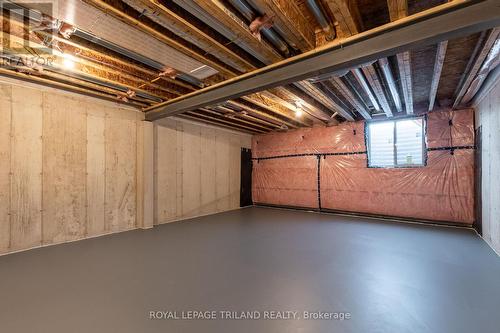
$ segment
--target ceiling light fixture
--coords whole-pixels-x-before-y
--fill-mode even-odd
[[[300,118],[302,116],[303,112],[302,108],[303,104],[304,103],[300,100],[295,101],[295,103],[296,108],[295,111],[295,113],[297,118]]]
[[[67,69],[74,69],[75,65],[75,59],[72,55],[68,54],[63,54],[63,66]]]

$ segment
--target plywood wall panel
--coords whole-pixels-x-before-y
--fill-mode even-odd
[[[184,171],[183,166],[183,156],[185,148],[183,142],[184,123],[180,121],[176,121],[176,139],[177,143],[176,156],[176,218],[183,218],[183,192],[183,175]]]
[[[115,118],[108,114],[106,118],[105,136],[106,142],[106,165],[105,206],[106,231],[112,232],[130,229],[136,227],[136,124],[134,119]]]
[[[169,222],[195,216],[206,215],[239,207],[241,147],[251,147],[251,136],[187,121],[172,119],[164,119],[155,123],[155,210],[157,215],[156,224]]]
[[[157,144],[156,145],[156,198],[156,210],[157,214],[155,224],[164,223],[175,219],[177,215],[177,122],[169,119],[163,126],[155,126]]]
[[[231,147],[230,138],[231,134],[221,132],[217,134],[216,143],[216,184],[217,206],[217,211],[222,211],[229,210],[231,206],[230,195],[230,155]]]
[[[105,233],[105,213],[104,209],[105,195],[105,115],[104,108],[101,108],[101,113],[96,112],[100,108],[95,106],[92,111],[88,110],[87,121],[87,185],[86,191],[87,197],[87,236],[94,236]]]
[[[43,233],[42,237],[44,245],[80,239],[84,237],[86,232],[86,149],[87,145],[86,112],[85,105],[69,97],[51,94],[44,94],[43,107],[43,194],[42,198],[43,214]]]
[[[148,193],[137,193],[138,183],[144,191],[148,190],[151,205],[153,173],[147,171],[145,167],[152,168],[153,160],[153,139],[151,131],[143,131],[142,142],[137,141],[138,129],[142,129],[144,113],[112,103],[10,79],[3,79],[0,83],[0,254],[89,237],[136,228],[138,216],[146,218],[149,212],[137,210],[138,205],[148,198]],[[147,164],[145,148],[149,148]],[[143,167],[143,174],[138,174],[139,167]]]
[[[195,216],[200,215],[201,197],[201,139],[200,126],[187,123],[183,125],[182,145],[183,145],[182,167],[183,171],[182,184],[182,213],[184,217]]]
[[[12,86],[12,131],[13,135],[11,139],[11,168],[12,172],[11,183],[11,250],[24,249],[40,245],[42,232],[42,216],[41,212],[42,206],[42,91]]]
[[[8,251],[10,247],[10,166],[10,152],[11,142],[10,138],[11,134],[11,94],[12,90],[10,86],[6,85],[0,85],[0,254]]]
[[[234,209],[238,208],[240,204],[241,166],[241,147],[240,136],[236,135],[231,135],[230,140],[229,163],[230,163],[229,170],[229,191],[230,209]]]
[[[142,191],[142,195],[139,195],[139,190],[137,195],[138,201],[142,203],[141,223],[138,225],[142,228],[151,228],[154,224],[154,128],[153,123],[139,120],[138,125],[142,128],[141,135],[142,140],[138,139],[137,154],[143,159],[137,161],[138,165],[142,167],[142,171],[137,173],[138,184],[141,184]],[[138,215],[138,223],[140,218]]]
[[[216,149],[215,145],[216,139],[216,130],[213,128],[201,127],[201,145],[200,160],[202,161],[201,166],[201,201],[200,214],[209,214],[214,212],[217,210],[216,199]]]

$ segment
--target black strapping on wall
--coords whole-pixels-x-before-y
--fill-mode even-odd
[[[265,157],[255,158],[251,159],[257,161],[274,159],[287,158],[299,157],[314,156],[339,156],[358,155],[367,154],[367,151],[360,151],[358,152],[343,152],[321,153],[306,153],[300,154],[278,155]],[[426,151],[433,151],[450,150],[450,151],[466,149],[476,149],[476,147],[470,145],[468,146],[449,146],[441,147],[427,148]]]
[[[321,159],[321,155],[317,155],[317,187],[318,205],[320,212],[322,208],[321,203],[321,192],[320,175]]]
[[[446,147],[441,147],[429,148],[426,150],[430,151],[434,151],[451,150],[449,151],[453,154],[454,149],[455,150],[472,149],[476,149],[476,147],[474,146],[448,146]]]
[[[259,161],[262,160],[266,160],[284,158],[300,157],[313,156],[338,156],[355,155],[359,155],[368,153],[365,151],[360,151],[362,152],[350,152],[318,153],[310,153],[296,154],[282,155],[278,155],[266,157],[257,158],[253,158],[251,159]]]
[[[320,212],[324,210],[321,205],[321,188],[320,179],[321,157],[326,158],[326,156],[341,156],[356,155],[367,154],[367,151],[361,151],[359,152],[347,152],[325,153],[308,153],[298,154],[280,155],[258,158],[252,158],[252,160],[256,160],[258,164],[258,162],[262,160],[266,160],[288,158],[301,157],[312,156],[316,156],[317,160],[317,189],[318,205],[318,209]],[[454,150],[471,149],[476,149],[476,146],[446,146],[444,147],[427,148],[426,151],[440,151],[449,150],[452,155],[453,155]]]

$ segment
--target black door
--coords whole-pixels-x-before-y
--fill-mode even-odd
[[[480,125],[475,131],[475,194],[475,221],[473,226],[477,231],[482,236],[482,156],[481,152],[482,140],[482,129]]]
[[[252,197],[252,154],[250,149],[242,148],[241,151],[241,174],[240,197],[240,207],[248,206],[253,204]]]

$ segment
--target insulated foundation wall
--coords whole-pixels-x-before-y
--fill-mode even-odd
[[[143,162],[139,154],[143,149],[138,138],[143,126],[143,114],[134,110],[122,108],[116,103],[102,101],[11,80],[0,82],[0,254],[82,239],[136,228],[142,219],[139,209],[140,203],[138,192],[142,179],[138,172]]]
[[[253,198],[256,203],[350,212],[448,222],[470,225],[474,220],[474,111],[470,110],[432,112],[427,115],[427,160],[425,166],[413,168],[368,168],[364,133],[364,122],[346,123],[333,127],[300,129],[294,131],[254,136],[252,143],[254,163],[253,174]]]

